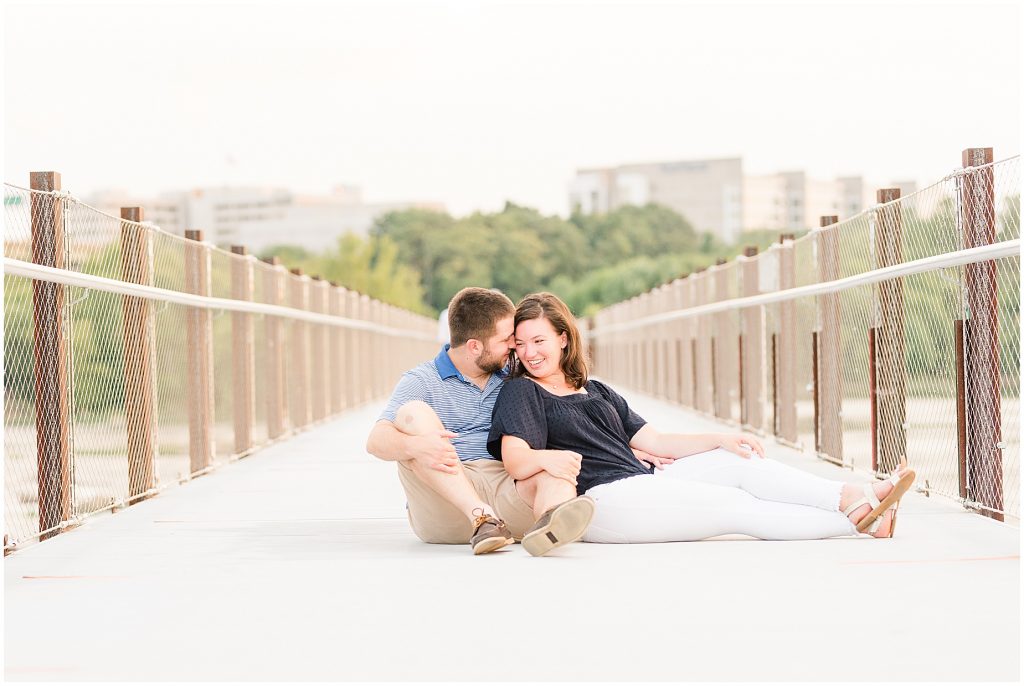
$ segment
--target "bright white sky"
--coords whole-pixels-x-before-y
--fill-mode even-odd
[[[454,214],[501,209],[506,199],[554,214],[568,210],[567,187],[577,168],[634,162],[742,156],[747,174],[804,168],[811,176],[864,175],[869,182],[934,181],[959,165],[961,148],[992,146],[997,160],[1020,153],[1021,18],[1018,3],[801,3],[532,3],[460,2],[303,4],[295,1],[231,3],[6,3],[4,20],[4,180],[25,186],[29,170],[58,170],[68,191],[80,196],[111,187],[139,194],[223,183],[284,186],[298,192],[321,193],[340,183],[360,185],[367,200],[442,201]]]

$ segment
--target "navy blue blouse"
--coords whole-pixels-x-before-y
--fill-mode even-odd
[[[521,377],[506,381],[499,394],[494,409],[487,447],[491,455],[501,460],[501,438],[505,435],[520,437],[533,449],[570,450],[581,454],[583,458],[577,486],[578,495],[593,487],[638,474],[650,474],[654,470],[637,459],[628,444],[631,439],[647,422],[632,411],[622,397],[602,382],[591,380],[584,386],[588,393],[559,396],[551,393],[529,379]]]

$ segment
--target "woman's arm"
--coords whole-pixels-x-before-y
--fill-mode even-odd
[[[571,451],[553,450],[534,450],[522,439],[516,436],[503,435],[501,445],[501,455],[506,471],[516,480],[526,479],[542,471],[546,471],[557,478],[563,478],[576,486],[582,458],[580,454]]]
[[[751,457],[755,454],[765,458],[763,446],[757,438],[749,434],[676,434],[660,433],[651,424],[646,424],[630,439],[630,446],[652,454],[679,458],[718,448],[723,448],[746,458]]]

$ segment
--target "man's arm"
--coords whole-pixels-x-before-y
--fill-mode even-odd
[[[410,435],[399,431],[392,422],[382,419],[375,424],[368,437],[366,445],[367,452],[382,460],[391,461],[419,460],[423,466],[452,474],[457,473],[458,457],[454,447],[449,439],[457,435],[447,430],[438,430],[420,435]]]

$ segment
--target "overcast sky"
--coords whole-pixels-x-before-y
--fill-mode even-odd
[[[957,166],[962,147],[992,146],[997,160],[1020,153],[1020,15],[1018,3],[802,3],[508,3],[486,2],[354,3],[52,3],[6,3],[4,22],[4,180],[25,186],[29,170],[59,170],[66,189],[80,196],[110,187],[142,194],[222,183],[284,186],[298,192],[321,193],[340,183],[360,186],[368,200],[442,201],[454,214],[501,209],[506,199],[554,214],[568,211],[567,186],[577,168],[636,162],[742,156],[747,174],[803,169],[813,176],[864,175],[869,182],[934,181]]]

